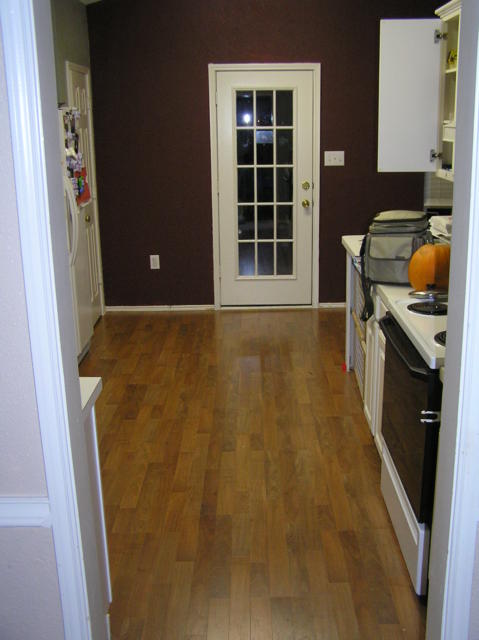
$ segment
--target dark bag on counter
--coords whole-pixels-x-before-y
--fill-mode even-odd
[[[360,253],[361,261],[361,278],[365,302],[361,320],[367,320],[374,312],[374,306],[371,294],[371,288],[374,283],[389,284],[408,284],[408,267],[411,256],[418,248],[430,240],[429,223],[425,212],[394,210],[379,213],[375,216],[363,240]]]

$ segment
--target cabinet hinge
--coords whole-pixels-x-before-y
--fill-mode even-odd
[[[434,41],[435,43],[439,43],[442,40],[447,40],[448,36],[447,32],[442,32],[438,29],[436,29],[434,33]]]
[[[430,152],[430,162],[434,162],[436,159],[441,158],[442,158],[442,152],[436,152],[435,149],[431,149]]]

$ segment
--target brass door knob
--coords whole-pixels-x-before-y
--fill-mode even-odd
[[[301,204],[303,208],[307,208],[310,207],[310,201],[307,199],[303,199]]]
[[[89,223],[91,220],[90,214],[89,216],[88,213],[85,217],[85,222]]]

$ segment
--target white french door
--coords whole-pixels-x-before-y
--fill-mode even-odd
[[[313,267],[313,204],[315,131],[315,69],[243,69],[216,70],[217,134],[218,234],[220,273],[220,306],[247,305],[307,305],[312,303]]]

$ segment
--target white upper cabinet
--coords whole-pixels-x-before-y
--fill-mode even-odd
[[[454,157],[457,65],[459,50],[460,0],[453,0],[436,11],[441,19],[408,20],[382,20],[380,26],[379,108],[378,115],[378,172],[390,171],[435,172],[440,177],[453,181],[454,169]]]
[[[431,149],[438,150],[438,132],[440,96],[440,41],[435,40],[435,32],[441,28],[441,22],[438,18],[428,20],[381,20],[380,27],[379,104],[378,121],[378,172],[418,172],[435,171],[440,166],[436,159],[431,159]]]

